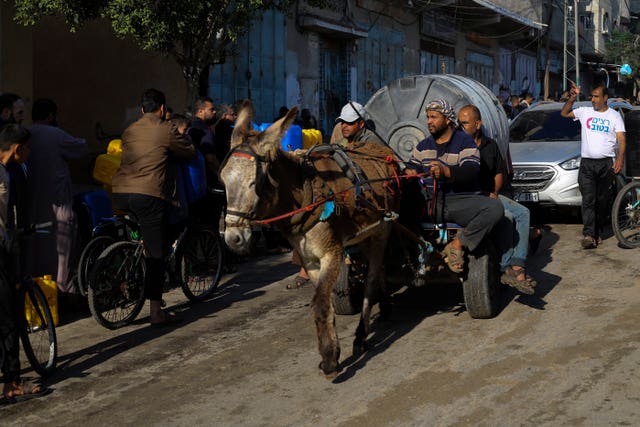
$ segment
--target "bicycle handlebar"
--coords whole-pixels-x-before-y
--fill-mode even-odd
[[[26,227],[18,228],[16,230],[18,233],[23,234],[36,233],[41,231],[42,230],[47,229],[47,230],[53,227],[53,221],[47,221],[47,222],[32,224],[27,225]]]

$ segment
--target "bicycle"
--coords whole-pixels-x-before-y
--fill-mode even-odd
[[[640,180],[634,179],[624,186],[617,194],[612,206],[611,218],[613,231],[621,247],[629,249],[640,247]]]
[[[20,316],[18,322],[20,337],[25,354],[30,364],[37,373],[44,377],[53,373],[57,364],[57,338],[53,316],[46,297],[36,280],[30,277],[24,277],[17,281],[17,305]],[[38,232],[43,229],[47,229],[52,226],[52,222],[48,222],[29,226],[25,229],[17,230],[17,235],[10,252],[13,262],[15,276],[20,275],[19,266],[19,243],[18,239],[29,232]],[[4,271],[0,276],[0,280],[5,280],[12,284],[15,280],[10,279]]]
[[[116,329],[132,322],[140,312],[145,302],[143,291],[145,268],[143,253],[143,240],[113,242],[100,255],[94,265],[88,290],[89,307],[93,316],[99,324],[109,329]],[[187,223],[172,245],[169,253],[165,260],[165,291],[179,284],[187,298],[194,302],[204,301],[214,293],[219,283],[222,274],[223,256],[223,247],[219,233],[211,229]]]
[[[92,237],[85,246],[80,255],[77,268],[77,278],[78,290],[83,296],[87,296],[92,271],[96,261],[102,252],[109,246],[117,241],[129,239],[130,230],[128,230],[127,223],[123,218],[113,217],[114,218],[105,219],[92,230]]]

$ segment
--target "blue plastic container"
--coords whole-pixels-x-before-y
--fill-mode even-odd
[[[107,218],[111,218],[113,214],[112,206],[109,194],[105,190],[99,189],[101,190],[94,190],[81,193],[75,195],[76,202],[78,202],[85,206],[93,229],[95,227]]]
[[[281,143],[282,150],[287,151],[292,151],[303,148],[302,135],[302,128],[298,125],[292,124],[282,140]],[[273,123],[263,123],[257,126],[254,122],[253,127],[254,129],[260,131],[265,131]]]

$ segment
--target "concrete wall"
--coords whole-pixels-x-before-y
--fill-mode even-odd
[[[168,104],[177,111],[185,110],[186,86],[179,67],[170,59],[151,55],[143,52],[130,40],[120,40],[113,35],[109,24],[103,20],[89,23],[76,33],[69,33],[61,20],[49,18],[40,22],[33,30],[33,97],[50,97],[58,103],[60,125],[76,135],[87,138],[95,151],[105,148],[96,140],[94,128],[99,121],[108,133],[120,133],[126,124],[139,117],[139,101],[141,92],[146,88],[154,87],[163,91],[167,97]]]
[[[11,4],[6,2],[0,2],[0,92],[12,92],[18,94],[25,100],[26,108],[30,111],[33,89],[33,55],[32,46],[33,32],[31,28],[24,27],[13,22],[13,8]]]

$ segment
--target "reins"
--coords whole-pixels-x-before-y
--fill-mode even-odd
[[[251,222],[261,225],[267,225],[277,221],[291,217],[299,213],[308,212],[323,204],[336,199],[340,195],[344,195],[345,197],[349,194],[350,190],[356,189],[358,185],[354,185],[338,193],[336,193],[305,206],[275,217],[264,219],[254,220]],[[430,171],[425,173],[422,173],[410,175],[398,175],[394,173],[394,176],[385,178],[380,178],[365,180],[370,183],[384,181],[388,182],[391,181],[395,181],[399,184],[401,179],[419,178],[430,175]]]

